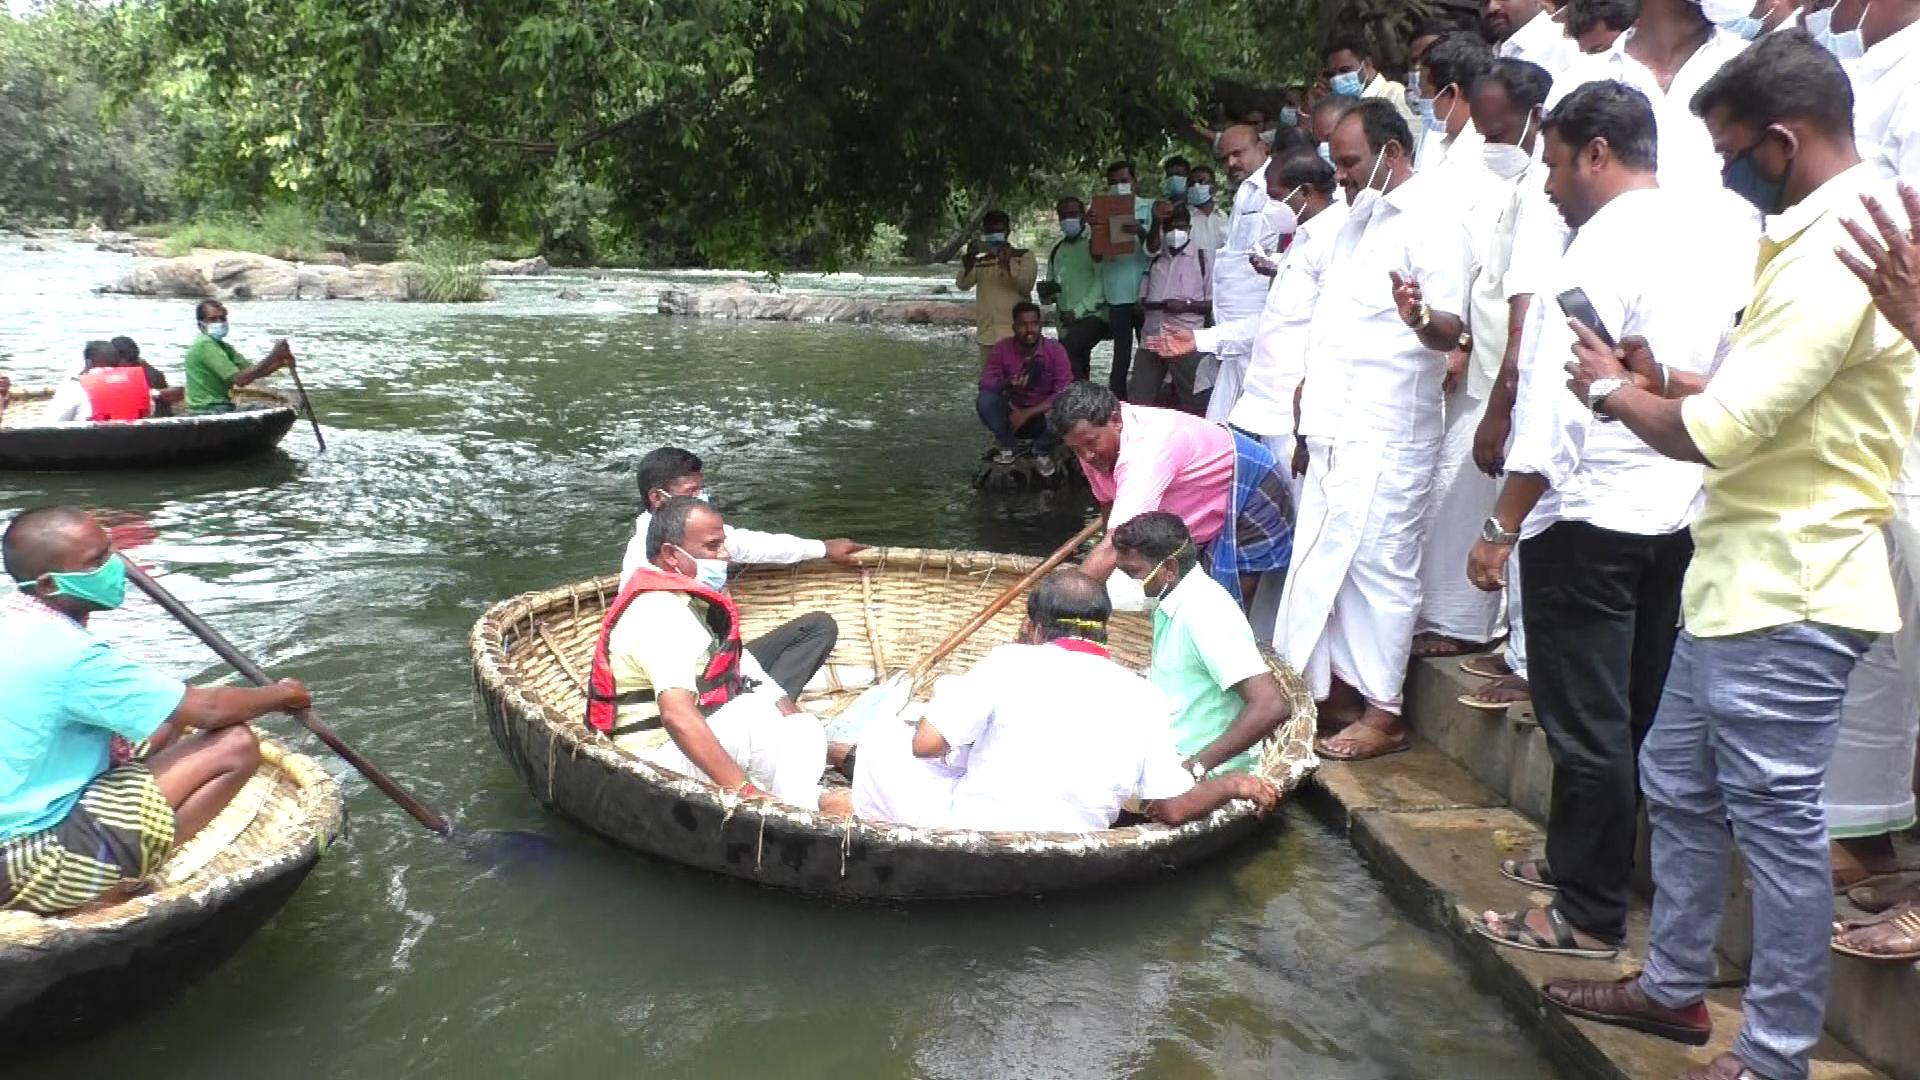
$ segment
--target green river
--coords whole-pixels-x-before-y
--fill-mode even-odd
[[[1080,520],[1073,500],[977,495],[968,483],[984,439],[971,410],[976,354],[967,337],[902,329],[674,320],[656,314],[644,281],[556,277],[499,282],[500,300],[479,306],[263,302],[232,304],[233,342],[256,358],[279,336],[292,338],[328,437],[324,455],[302,424],[273,456],[225,468],[115,475],[0,474],[0,516],[45,501],[86,504],[117,524],[169,587],[271,670],[306,680],[324,717],[417,793],[471,826],[535,828],[559,842],[549,858],[492,871],[459,859],[304,734],[294,744],[326,761],[347,791],[349,827],[284,911],[211,978],[160,1012],[18,1071],[29,1076],[264,1077],[1103,1077],[1514,1078],[1552,1075],[1537,1049],[1494,1000],[1472,986],[1451,944],[1403,919],[1343,839],[1295,806],[1252,845],[1195,872],[1102,895],[924,906],[824,903],[625,854],[540,811],[499,756],[474,708],[465,635],[490,601],[617,568],[636,507],[632,465],[651,446],[678,442],[705,456],[714,502],[743,524],[880,543],[1044,553]],[[77,368],[84,340],[129,333],[170,374],[193,333],[191,303],[93,295],[133,260],[69,243],[35,254],[0,242],[0,369],[17,383],[50,382]],[[94,624],[117,643],[185,678],[225,677],[200,644],[151,605],[138,600]],[[889,278],[832,286],[926,293],[932,283]]]

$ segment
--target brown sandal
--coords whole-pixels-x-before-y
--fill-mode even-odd
[[[1513,707],[1531,705],[1530,689],[1526,680],[1512,675],[1495,680],[1474,691],[1459,696],[1457,700],[1468,707],[1485,711],[1504,712]]]
[[[1836,933],[1831,948],[1841,954],[1867,960],[1889,962],[1911,962],[1920,959],[1920,906],[1908,905],[1897,912],[1864,925],[1849,928]]]
[[[1416,634],[1412,641],[1411,655],[1416,658],[1445,658],[1485,652],[1491,644],[1487,642],[1476,642],[1437,633]]]
[[[1360,762],[1402,752],[1410,748],[1410,736],[1404,732],[1396,737],[1368,724],[1356,722],[1348,725],[1336,734],[1316,741],[1315,750],[1321,756],[1334,761],[1347,762]],[[1356,750],[1335,750],[1334,745],[1343,741],[1358,745]],[[1362,730],[1368,734],[1364,740],[1354,736]]]

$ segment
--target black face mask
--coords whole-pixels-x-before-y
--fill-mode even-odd
[[[1787,173],[1776,179],[1765,177],[1753,157],[1766,138],[1763,133],[1762,137],[1727,164],[1723,170],[1723,185],[1753,205],[1764,215],[1771,216],[1778,214],[1783,207],[1787,182],[1791,169],[1790,158]]]

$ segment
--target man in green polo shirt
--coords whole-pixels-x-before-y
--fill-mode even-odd
[[[1176,746],[1196,780],[1215,770],[1244,771],[1257,768],[1260,744],[1285,720],[1288,710],[1285,694],[1259,649],[1252,630],[1238,603],[1205,571],[1195,573],[1199,554],[1179,516],[1157,511],[1143,514],[1116,527],[1110,535],[1120,571],[1139,579],[1153,609],[1153,643],[1148,679],[1173,704],[1173,732]]]
[[[1084,202],[1069,195],[1059,200],[1055,208],[1063,237],[1050,250],[1047,262],[1047,279],[1038,286],[1041,299],[1056,305],[1059,319],[1059,341],[1067,353],[1075,380],[1084,381],[1090,378],[1091,353],[1097,343],[1110,337],[1101,269],[1092,258],[1090,246],[1091,230],[1087,223]]]
[[[205,300],[196,305],[196,321],[201,333],[189,347],[184,360],[187,408],[192,413],[228,412],[235,408],[231,399],[231,388],[246,385],[291,365],[294,358],[286,340],[279,341],[266,359],[250,366],[225,339],[228,332],[227,311],[219,301]]]

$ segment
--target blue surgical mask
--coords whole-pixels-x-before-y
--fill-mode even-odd
[[[1834,11],[1834,7],[1830,6],[1819,10],[1807,13],[1804,19],[1804,29],[1818,42],[1829,36]]]
[[[1867,50],[1862,27],[1871,8],[1870,2],[1862,11],[1861,18],[1852,30],[1836,33],[1831,32],[1832,8],[1826,9],[1827,16],[1826,25],[1821,32],[1814,34],[1815,40],[1839,60],[1853,60],[1864,56]]]
[[[224,341],[228,332],[228,325],[225,321],[205,323],[204,331],[209,337],[217,341]]]
[[[1416,110],[1420,120],[1426,129],[1436,129],[1440,124],[1440,119],[1436,116],[1433,100],[1422,98],[1417,101]]]
[[[52,583],[55,594],[82,601],[100,610],[118,609],[124,602],[127,589],[127,574],[125,565],[118,553],[110,553],[105,561],[93,570],[74,572],[50,572],[44,575]],[[35,582],[31,580],[20,583],[21,592],[32,592]]]
[[[1061,219],[1060,223],[1063,236],[1069,240],[1078,238],[1083,230],[1083,220],[1078,217],[1067,217]]]
[[[1320,158],[1330,166],[1333,164],[1329,142],[1323,141],[1317,145],[1317,151]]]
[[[697,583],[712,591],[718,592],[724,590],[727,584],[729,564],[726,559],[701,559],[693,556],[683,548],[673,545],[676,549],[693,561],[696,568],[693,577]]]
[[[1280,111],[1280,123],[1282,127],[1291,128],[1297,127],[1299,122],[1299,114],[1297,109],[1291,106],[1285,106]]]
[[[1188,188],[1188,178],[1184,176],[1167,176],[1164,183],[1164,194],[1171,199],[1177,199],[1185,195]]]
[[[1724,30],[1750,42],[1758,39],[1765,31],[1765,24],[1763,20],[1754,18],[1749,15],[1743,15],[1720,27]]]
[[[1201,182],[1189,185],[1187,192],[1187,198],[1190,205],[1197,207],[1205,206],[1213,201],[1212,187],[1210,183]]]
[[[983,234],[982,239],[984,243],[991,245],[1004,244],[1007,240],[1007,234],[1003,232],[997,232]]]
[[[1333,94],[1345,96],[1359,96],[1364,86],[1361,74],[1357,71],[1350,71],[1334,75],[1329,82],[1330,89]]]

